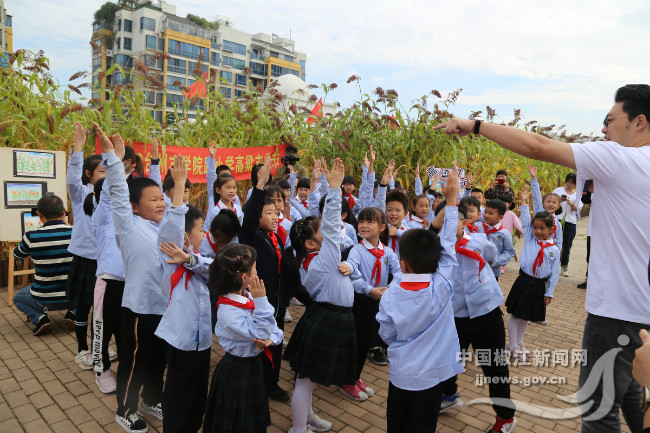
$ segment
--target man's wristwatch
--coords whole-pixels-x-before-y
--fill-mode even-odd
[[[480,132],[480,128],[482,121],[477,119],[475,121],[473,133],[476,135],[478,135]]]

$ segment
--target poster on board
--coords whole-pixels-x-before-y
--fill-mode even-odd
[[[21,212],[21,227],[23,237],[26,232],[39,229],[43,225],[38,215],[34,214],[31,210],[29,211],[25,211]]]
[[[11,181],[4,181],[4,187],[5,209],[20,208],[29,208],[36,207],[39,200],[42,197],[47,193],[47,182]]]
[[[14,177],[25,177],[56,178],[56,155],[52,152],[38,152],[22,150],[14,150],[13,154],[14,158]]]

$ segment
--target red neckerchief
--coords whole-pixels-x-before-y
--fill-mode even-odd
[[[484,267],[485,267],[486,263],[480,254],[474,251],[468,249],[464,247],[469,241],[469,238],[464,237],[456,243],[455,248],[456,252],[469,258],[475,260],[479,262],[479,282],[481,282],[480,274]]]
[[[278,225],[276,230],[276,234],[279,236],[283,243],[284,244],[286,245],[287,234],[286,230],[281,224],[281,223],[284,219],[284,217],[282,213],[281,212],[280,216],[283,217],[278,219]]]
[[[345,198],[346,198],[350,207],[350,209],[353,209],[355,204],[355,202],[354,198],[352,194],[345,194]]]
[[[234,199],[231,204],[232,204],[232,211],[236,214],[237,214],[236,207],[236,202]],[[221,206],[222,201],[220,199],[216,206],[220,209],[224,209]],[[226,205],[225,209],[226,209],[228,209]],[[224,204],[225,206],[225,203]]]
[[[424,228],[425,226],[425,224],[424,219],[422,219],[416,216],[415,217],[411,216],[413,217],[410,217],[410,221],[414,221],[419,222],[421,223]]]
[[[376,258],[375,262],[373,266],[370,282],[372,283],[373,279],[375,280],[374,287],[378,286],[381,278],[381,271],[382,267],[381,262],[381,257],[383,257],[385,253],[385,250],[378,247],[366,246],[364,241],[364,245],[370,254],[371,253]]]
[[[537,240],[537,244],[541,247],[536,258],[533,264],[533,276],[535,276],[537,270],[542,264],[544,260],[544,249],[550,246],[554,246],[554,243],[545,243]]]
[[[503,228],[502,224],[498,229],[495,227],[488,229],[488,227],[485,223],[481,223],[483,224],[484,231],[486,235],[491,233],[495,233],[503,229]]]
[[[551,235],[553,236],[553,239],[556,239],[557,231],[557,227],[555,223],[555,219],[554,221],[554,225],[552,230],[550,234]]]
[[[418,291],[422,289],[426,288],[429,286],[430,282],[401,282],[400,285],[403,289],[411,291]]]
[[[188,290],[188,281],[193,277],[194,272],[184,267],[184,265],[178,265],[177,269],[174,272],[171,277],[170,297],[168,302],[168,306],[171,300],[172,294],[175,287],[181,280],[184,274],[187,274],[185,282],[185,289]],[[198,254],[197,252],[194,253]]]
[[[218,244],[217,244],[211,240],[211,236],[209,230],[206,234],[206,238],[209,244],[213,250],[216,255],[217,252],[219,247]]]
[[[302,201],[300,202],[307,210],[309,209],[308,204],[308,202],[306,201]]]
[[[395,252],[396,252],[397,242],[397,235],[390,237],[391,243],[391,249]],[[400,227],[397,228],[398,232],[399,230],[406,231],[400,222]]]
[[[249,310],[253,312],[255,308],[254,301],[248,297],[248,301],[244,304],[223,296],[218,296],[217,307],[218,307],[222,304],[233,306],[240,309]],[[274,368],[273,363],[273,359],[272,354],[269,348],[265,347],[263,350],[265,354],[270,361],[273,369]]]
[[[268,232],[267,234],[271,241],[273,247],[274,247],[278,262],[278,273],[280,273],[281,269],[281,260],[282,256],[281,252],[279,248],[278,237],[278,235],[273,232]],[[278,228],[280,227],[278,224]],[[285,231],[285,235],[286,237],[286,233]]]
[[[308,254],[307,254],[302,264],[303,270],[307,270],[312,259],[318,255],[320,253],[318,252],[313,252]]]
[[[467,227],[469,232],[472,233],[479,233],[479,228],[473,224],[469,223],[468,223]]]

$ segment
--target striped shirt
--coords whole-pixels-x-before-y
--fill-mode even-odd
[[[69,270],[73,255],[68,251],[73,227],[66,225],[62,220],[48,221],[39,229],[25,233],[21,242],[14,250],[14,256],[20,260],[31,256],[35,266],[35,280],[31,287],[31,294],[35,300],[42,303],[53,302],[66,302],[66,288]]]

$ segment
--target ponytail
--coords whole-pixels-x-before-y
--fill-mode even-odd
[[[93,215],[95,207],[99,202],[103,185],[105,179],[103,178],[95,182],[93,192],[87,195],[84,201],[83,206],[84,213],[89,216]]]
[[[210,266],[209,285],[210,292],[216,297],[230,293],[237,292],[241,289],[243,283],[242,274],[250,271],[257,258],[257,253],[252,247],[241,244],[232,244],[224,247],[217,255],[214,261]]]

